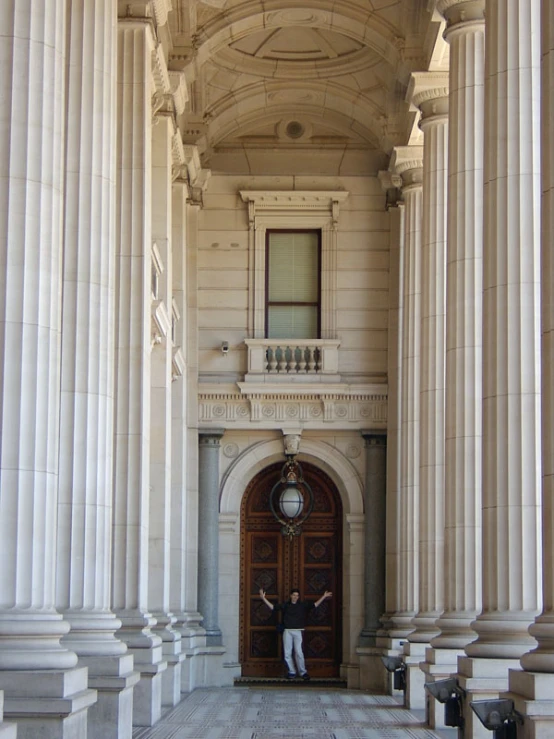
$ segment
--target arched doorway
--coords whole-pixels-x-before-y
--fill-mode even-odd
[[[257,594],[260,588],[266,589],[269,601],[285,601],[292,587],[300,588],[302,599],[316,601],[325,590],[333,591],[333,597],[325,602],[316,610],[312,610],[304,636],[304,651],[309,672],[315,677],[338,677],[341,659],[342,529],[342,507],[338,491],[327,475],[313,465],[302,462],[304,476],[314,492],[314,510],[303,526],[302,535],[291,540],[281,534],[280,526],[271,513],[269,505],[269,493],[281,474],[282,463],[272,465],[263,470],[251,481],[243,497],[241,511],[240,657],[243,677],[268,677],[284,675],[281,636],[277,634],[275,614],[264,605]]]

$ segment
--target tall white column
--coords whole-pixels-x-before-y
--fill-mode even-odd
[[[114,506],[113,606],[123,625],[118,636],[126,642],[135,659],[135,666],[142,678],[135,688],[132,719],[135,725],[150,726],[161,717],[162,673],[168,665],[163,659],[161,638],[150,630],[157,622],[148,609],[150,461],[151,425],[150,419],[151,391],[152,229],[151,199],[152,157],[151,153],[152,119],[151,59],[154,42],[150,23],[126,19],[118,23],[118,84],[116,266],[116,373]]]
[[[473,626],[479,638],[464,648],[470,659],[460,657],[459,670],[467,680],[468,700],[480,694],[477,676],[494,679],[495,689],[506,689],[509,667],[518,666],[521,655],[535,644],[527,629],[541,608],[540,513],[541,458],[540,421],[540,211],[540,88],[540,0],[488,0],[486,8],[484,232],[483,313],[483,609]]]
[[[150,457],[149,583],[148,605],[157,621],[154,632],[162,638],[164,658],[169,666],[162,676],[162,705],[174,706],[180,700],[181,686],[181,634],[172,627],[176,619],[170,611],[169,599],[172,502],[171,492],[172,450],[172,397],[173,331],[173,260],[172,237],[172,140],[174,129],[172,116],[160,112],[155,119],[152,136],[152,237],[160,259],[162,271],[158,279],[158,293],[152,307],[158,317],[158,323],[165,328],[165,335],[159,335],[159,343],[154,344],[151,356],[151,434]],[[165,324],[160,319],[160,314],[165,316]]]
[[[8,718],[17,712],[20,738],[28,736],[34,718],[41,720],[45,739],[63,731],[67,737],[86,736],[87,708],[96,700],[95,692],[87,690],[87,669],[74,669],[78,656],[60,641],[70,626],[55,609],[56,540],[58,492],[62,238],[63,147],[65,4],[62,0],[45,0],[40,14],[32,0],[7,0],[0,5],[2,40],[0,140],[0,317],[0,371],[4,393],[0,419],[0,560],[2,564],[0,583],[0,690],[4,690],[4,714]],[[74,693],[83,691],[83,701],[77,710],[72,704]],[[35,706],[21,700],[30,693],[38,700]],[[51,698],[48,712],[39,709],[48,694]]]
[[[63,641],[77,653],[80,665],[89,667],[89,685],[99,691],[99,700],[91,710],[88,737],[131,737],[132,687],[139,678],[133,671],[133,659],[124,643],[113,636],[122,624],[111,611],[111,553],[112,527],[114,362],[115,174],[116,3],[112,0],[77,0],[67,5],[68,70],[64,229],[62,346],[57,565],[57,604],[72,628]]]
[[[418,609],[418,595],[419,465],[420,373],[421,321],[421,264],[423,147],[398,147],[394,152],[391,168],[402,177],[405,206],[405,221],[403,281],[401,410],[401,484],[399,504],[398,579],[399,583],[398,610],[391,616],[392,628],[388,629],[390,637],[403,639],[413,630],[412,620]]]
[[[541,18],[542,42],[542,85],[541,106],[542,134],[541,138],[542,194],[542,249],[541,253],[542,317],[542,428],[543,496],[542,500],[543,570],[543,610],[529,630],[538,642],[537,647],[523,655],[520,661],[524,671],[510,672],[510,690],[516,709],[525,714],[524,739],[537,739],[551,735],[554,731],[554,498],[554,262],[552,250],[554,233],[554,0],[543,0]]]
[[[429,658],[449,673],[455,671],[457,654],[476,636],[470,625],[481,609],[481,558],[482,324],[483,181],[484,79],[485,37],[484,0],[470,4],[456,0],[439,0],[438,7],[447,20],[445,36],[450,45],[447,273],[445,495],[445,570],[444,611],[437,623],[441,633],[431,641],[436,653]],[[435,650],[453,650],[441,655]]]
[[[419,575],[417,584],[419,609],[412,623],[415,628],[409,636],[405,649],[407,672],[406,703],[413,708],[425,707],[424,673],[419,669],[430,641],[437,633],[435,623],[443,608],[444,522],[444,437],[446,243],[446,199],[448,143],[448,76],[443,73],[415,73],[412,77],[408,94],[412,102],[421,112],[420,127],[424,133],[421,271],[420,423],[415,432],[420,437],[419,474],[419,518],[418,541]]]

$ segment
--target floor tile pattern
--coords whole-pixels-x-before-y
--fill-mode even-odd
[[[134,728],[133,739],[282,739],[286,737],[290,739],[437,739],[439,735],[422,725],[417,718],[390,696],[375,696],[356,691],[334,690],[260,688],[236,688],[198,689],[189,695],[153,728]]]

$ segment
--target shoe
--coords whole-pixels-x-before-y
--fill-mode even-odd
[[[296,677],[296,673],[292,673],[290,672],[288,673],[287,674],[287,679],[295,679]]]
[[[304,681],[309,681],[310,679],[310,675],[306,672],[301,676]]]

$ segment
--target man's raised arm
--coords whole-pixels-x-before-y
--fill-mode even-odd
[[[272,610],[274,609],[274,605],[268,600],[267,600],[265,591],[263,589],[259,589],[259,594],[261,598],[268,607]]]

